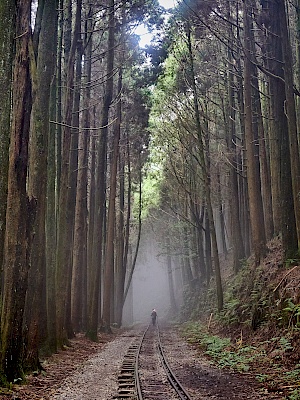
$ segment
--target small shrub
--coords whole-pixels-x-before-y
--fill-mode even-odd
[[[252,346],[247,346],[236,348],[229,338],[223,338],[209,334],[199,323],[189,323],[184,326],[183,333],[189,343],[197,344],[203,348],[206,355],[207,355],[217,363],[220,368],[230,368],[235,370],[244,372],[250,370],[250,363],[254,361],[256,358],[261,356],[261,353],[257,353],[256,348]]]
[[[287,398],[289,399],[287,400],[300,400],[300,389],[296,389],[292,390],[289,394]]]
[[[293,347],[288,339],[284,336],[280,338],[279,343],[282,351],[285,352],[289,350],[293,350]]]
[[[262,383],[268,380],[269,379],[269,375],[265,374],[257,374],[256,376],[256,380],[261,383]]]

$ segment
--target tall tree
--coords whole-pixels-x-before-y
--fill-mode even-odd
[[[217,304],[217,307],[219,311],[223,309],[223,292],[219,258],[216,232],[213,214],[211,195],[211,188],[210,173],[207,167],[207,160],[205,159],[203,131],[201,125],[196,83],[194,65],[194,60],[192,48],[191,33],[189,24],[187,27],[187,37],[188,53],[191,72],[191,82],[193,97],[194,110],[196,122],[196,127],[199,149],[199,159],[202,170],[204,182],[204,189],[208,219],[211,237],[212,251],[214,261],[214,265],[216,282]],[[208,154],[208,149],[205,150]]]
[[[113,95],[113,89],[115,45],[115,19],[114,0],[109,0],[107,10],[108,29],[107,44],[106,78],[105,91],[100,121],[100,135],[98,147],[96,173],[96,196],[94,232],[93,236],[94,240],[93,244],[94,248],[92,263],[91,290],[91,300],[88,322],[88,328],[87,335],[93,340],[97,340],[98,318],[99,306],[100,281],[102,262],[102,258],[104,230],[106,195],[106,185],[107,151],[109,112]]]
[[[70,188],[69,186],[70,178],[70,169],[71,129],[73,102],[74,70],[74,65],[78,38],[81,27],[81,14],[82,0],[77,0],[76,5],[76,9],[74,31],[70,53],[69,52],[66,87],[66,91],[64,101],[64,114],[63,137],[62,160],[62,167],[60,179],[59,205],[58,216],[58,233],[56,263],[56,293],[57,339],[58,347],[62,347],[68,338],[67,323],[70,317],[66,315],[70,285],[70,273],[71,251],[68,221],[69,223],[69,213],[68,204]]]
[[[79,131],[78,156],[78,169],[76,191],[76,199],[74,229],[74,236],[73,257],[71,299],[71,316],[72,322],[75,332],[79,331],[83,326],[83,318],[86,314],[87,292],[87,182],[88,154],[90,119],[91,80],[92,52],[92,42],[93,10],[92,5],[86,5],[85,39],[85,57],[84,68],[85,74],[83,101],[84,108],[82,122],[82,127]]]
[[[168,234],[167,232],[165,240],[166,248],[166,257],[167,267],[168,281],[170,300],[170,311],[172,314],[177,312],[177,306],[175,296],[174,288],[174,284],[172,266],[172,262],[170,246],[170,238]]]
[[[46,231],[45,226],[47,189],[47,164],[49,124],[50,88],[54,72],[56,56],[57,18],[58,1],[54,2],[45,2],[41,16],[40,31],[37,54],[36,67],[34,78],[35,86],[35,95],[33,103],[30,149],[29,179],[28,190],[29,196],[37,199],[36,219],[34,225],[34,235],[30,260],[31,264],[30,275],[30,286],[27,294],[26,321],[27,336],[28,342],[26,348],[27,367],[34,369],[39,366],[38,353],[38,348],[42,340],[46,339],[47,330],[46,311]]]
[[[293,72],[292,50],[289,35],[287,22],[286,3],[284,0],[278,0],[279,14],[279,18],[282,47],[284,65],[283,65],[285,85],[285,91],[286,99],[285,108],[287,117],[288,133],[290,155],[291,167],[292,188],[293,196],[295,221],[296,223],[296,231],[298,244],[297,248],[298,252],[300,248],[300,205],[299,201],[300,185],[300,169],[299,148],[297,127],[295,103],[294,93]],[[294,250],[290,244],[290,255],[294,255],[295,249]],[[288,229],[293,230],[292,226]]]
[[[7,192],[8,167],[9,140],[11,101],[12,65],[13,57],[13,48],[14,44],[13,40],[15,35],[15,24],[14,20],[15,16],[15,3],[9,0],[3,0],[0,5],[0,40],[1,44],[0,53],[0,90],[2,94],[2,98],[0,106],[0,163],[1,167],[0,182],[0,266],[2,271],[3,249],[4,245],[5,223],[6,212]]]
[[[252,83],[254,69],[252,61],[253,47],[252,27],[251,26],[250,18],[252,11],[251,1],[243,0],[243,7],[244,35],[244,51],[245,55],[244,64],[244,90],[245,112],[245,137],[247,157],[247,178],[249,198],[250,216],[253,247],[256,263],[259,263],[260,259],[264,256],[266,250],[265,246],[266,242],[264,224],[262,224],[263,218],[262,198],[261,197],[260,184],[259,165],[255,147],[256,140],[255,138],[253,124]]]
[[[235,84],[233,67],[234,53],[231,46],[233,45],[234,36],[233,31],[233,26],[230,24],[228,28],[228,33],[230,42],[227,49],[229,69],[227,73],[228,89],[228,104],[226,116],[225,125],[227,132],[227,143],[229,155],[229,176],[230,194],[231,200],[229,205],[230,209],[230,213],[231,237],[233,249],[233,268],[235,272],[238,272],[241,264],[241,260],[245,257],[245,250],[244,246],[240,220],[240,207],[239,200],[238,177],[237,178],[238,170],[238,164],[237,147],[235,142],[236,134],[236,126],[235,122],[236,114],[236,106],[234,86]],[[230,20],[232,14],[230,1],[227,1],[227,19]]]
[[[33,56],[33,49],[31,39],[31,24],[30,20],[31,10],[31,0],[17,0],[16,5],[16,48],[14,61],[12,111],[9,158],[8,189],[4,252],[4,284],[3,303],[1,317],[1,371],[10,383],[22,375],[22,362],[23,342],[22,328],[26,294],[28,283],[29,259],[31,243],[31,226],[35,211],[35,199],[29,200],[26,190],[28,162],[28,146],[30,123],[30,115],[32,102],[31,91],[30,60]]]

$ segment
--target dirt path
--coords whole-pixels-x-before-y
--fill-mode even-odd
[[[5,395],[0,395],[0,399],[41,400],[51,399],[56,400],[111,400],[117,391],[117,376],[125,353],[134,339],[135,330],[131,330],[112,337],[107,335],[101,337],[101,343],[93,344],[81,336],[72,341],[72,347],[49,358],[44,364],[46,372],[40,375],[28,377],[28,385],[15,387],[13,393]],[[267,399],[280,400],[285,399],[284,395],[265,392],[251,375],[233,373],[215,368],[191,346],[178,336],[175,329],[168,330],[167,340],[165,340],[166,354],[172,367],[193,399],[198,400],[235,400],[239,399],[256,400],[263,400]]]

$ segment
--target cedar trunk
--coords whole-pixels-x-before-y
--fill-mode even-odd
[[[64,106],[65,118],[63,129],[62,169],[60,179],[59,205],[58,216],[58,234],[56,260],[56,305],[57,341],[58,347],[62,347],[68,340],[69,327],[67,323],[70,317],[67,313],[67,308],[69,303],[70,289],[70,262],[71,256],[70,235],[68,223],[69,221],[69,203],[70,189],[69,185],[70,179],[70,169],[71,129],[74,79],[74,65],[78,36],[80,29],[81,7],[82,3],[81,0],[77,0],[76,13],[73,39],[68,61],[68,71]]]
[[[295,256],[298,252],[300,248],[300,204],[299,200],[300,186],[300,179],[299,181],[300,171],[299,148],[296,115],[294,93],[292,57],[292,51],[289,36],[287,21],[286,8],[284,0],[278,0],[279,8],[279,18],[283,57],[284,65],[283,63],[285,86],[285,92],[286,96],[285,111],[287,116],[289,145],[291,168],[292,187],[294,211],[296,226],[296,233],[298,244],[297,249],[294,245],[294,242],[286,243],[285,252],[286,256],[291,257]],[[294,230],[293,232],[294,226],[288,226],[289,236],[293,238]]]
[[[14,20],[15,16],[15,4],[10,0],[4,0],[0,2],[0,41],[1,45],[0,50],[0,58],[1,62],[0,75],[0,90],[1,94],[0,113],[0,163],[1,167],[0,180],[0,269],[2,270],[3,253],[5,229],[5,222],[7,195],[9,140],[10,119],[11,111],[11,93],[12,73],[13,51],[13,39],[15,35],[15,24]]]
[[[92,263],[92,268],[90,280],[91,284],[91,292],[88,321],[87,336],[92,340],[97,340],[99,306],[100,282],[101,275],[103,242],[105,215],[106,191],[106,177],[107,141],[108,131],[109,111],[112,99],[113,91],[114,46],[115,25],[114,12],[114,0],[110,0],[108,8],[108,18],[109,24],[107,44],[108,51],[107,56],[106,76],[107,76],[104,101],[101,117],[101,134],[99,142],[96,177],[95,221],[94,225]]]
[[[245,53],[244,68],[244,90],[245,112],[245,136],[247,159],[247,179],[249,198],[249,203],[252,239],[252,245],[256,263],[258,264],[260,260],[264,255],[266,250],[265,246],[266,242],[264,224],[262,201],[260,189],[260,183],[259,166],[256,155],[255,140],[252,117],[253,113],[252,102],[252,88],[253,66],[251,60],[252,44],[251,40],[252,36],[251,31],[251,25],[249,19],[249,8],[246,0],[243,4],[244,26],[244,49]]]
[[[55,65],[56,43],[55,39],[57,32],[57,12],[58,2],[46,2],[43,10],[38,48],[37,67],[35,81],[37,85],[34,98],[31,134],[29,186],[29,195],[38,199],[37,204],[36,219],[34,225],[34,237],[32,245],[31,260],[31,267],[29,278],[30,283],[27,297],[26,314],[26,322],[27,338],[28,342],[26,348],[26,364],[29,369],[35,369],[39,367],[38,352],[39,344],[46,339],[47,330],[46,311],[46,244],[45,227],[47,188],[47,161],[49,125],[50,88]]]
[[[24,340],[22,332],[23,317],[28,280],[30,245],[30,229],[34,212],[34,201],[29,201],[26,191],[26,184],[28,161],[28,146],[31,105],[30,53],[30,46],[32,51],[30,18],[31,8],[31,0],[18,0],[17,5],[16,34],[16,49],[13,80],[13,101],[9,159],[8,188],[5,241],[4,248],[4,283],[3,304],[1,318],[1,371],[10,382],[23,375],[22,354]]]

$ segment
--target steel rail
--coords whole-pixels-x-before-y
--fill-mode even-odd
[[[181,384],[172,370],[168,362],[164,353],[161,338],[159,327],[158,323],[157,323],[158,345],[159,350],[162,361],[162,363],[169,381],[172,386],[175,390],[179,397],[183,400],[192,400],[192,399]]]
[[[178,395],[181,400],[192,400],[192,399],[185,390],[175,375],[170,366],[168,362],[164,353],[161,338],[158,321],[157,319],[156,326],[158,344],[158,348],[163,367],[166,373],[168,380]],[[149,329],[152,324],[150,323],[146,330],[144,332],[140,341],[137,352],[136,356],[135,365],[135,380],[137,399],[142,400],[144,399],[142,392],[140,380],[139,375],[139,357],[144,340],[147,333]]]
[[[141,351],[141,349],[145,336],[149,329],[151,324],[149,324],[147,328],[144,332],[140,341],[137,351],[135,363],[135,383],[136,387],[137,395],[138,400],[143,400],[143,398],[140,381],[139,374],[139,355]]]

